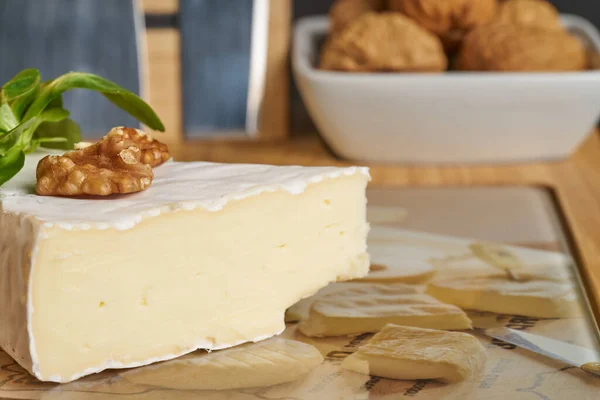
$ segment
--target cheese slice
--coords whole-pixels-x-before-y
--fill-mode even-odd
[[[520,315],[541,318],[553,318],[574,317],[580,315],[581,311],[573,284],[567,281],[546,281],[542,280],[520,281],[514,281],[505,276],[475,277],[466,275],[461,277],[447,277],[430,282],[427,288],[427,293],[446,303],[454,304],[462,308],[513,315]]]
[[[455,382],[472,379],[483,371],[486,361],[485,349],[477,339],[469,334],[457,332],[451,332],[394,325],[386,326],[353,354],[344,359],[340,367],[364,374],[399,380],[433,379],[449,382]]]
[[[481,243],[477,240],[447,236],[435,235],[384,226],[372,226],[368,240],[370,253],[377,253],[376,245],[385,246],[396,249],[397,253],[402,255],[401,259],[403,264],[418,262],[430,264],[436,268],[435,279],[452,275],[487,276],[491,275],[500,276],[506,276],[506,272],[495,266],[498,262],[489,260],[485,261],[474,254],[473,250],[481,249]],[[532,280],[536,279],[561,281],[573,277],[572,259],[564,254],[558,252],[537,250],[513,246],[501,246],[520,261],[521,267],[518,272],[519,280]],[[377,258],[372,256],[373,263],[377,265]]]
[[[374,288],[378,288],[383,291],[386,291],[387,286],[384,284],[377,284],[366,282],[361,282],[359,278],[346,282],[333,283],[323,288],[313,295],[301,300],[286,310],[285,321],[288,322],[296,322],[308,319],[309,315],[310,309],[314,301],[327,295],[348,290],[352,288],[357,288],[367,290],[371,290]],[[426,287],[422,285],[403,285],[401,289],[407,293],[423,293]]]
[[[369,284],[351,281],[352,282],[343,282],[333,283],[319,290],[318,292],[311,296],[303,299],[299,301],[286,310],[285,317],[285,322],[295,322],[308,319],[310,308],[315,300],[329,294],[347,290],[351,288],[360,288]]]
[[[221,349],[270,337],[284,330],[284,312],[289,306],[334,281],[358,278],[368,273],[366,205],[365,188],[369,179],[367,168],[316,168],[169,162],[155,169],[154,184],[144,192],[98,200],[46,197],[32,195],[37,161],[43,154],[29,157],[22,172],[0,190],[0,346],[40,380],[65,382],[109,368],[126,368],[171,359],[198,349]]]
[[[259,343],[247,344],[224,350],[207,353],[198,351],[176,359],[125,372],[122,376],[134,383],[181,390],[221,390],[271,386],[300,379],[323,362],[323,355],[312,345],[296,341],[278,338],[272,338]]]
[[[329,294],[317,299],[312,303],[308,319],[300,323],[298,329],[307,336],[325,337],[358,334],[366,332],[376,332],[389,323],[426,328],[445,329],[471,329],[471,321],[461,309],[449,304],[445,304],[426,294],[417,293],[411,285],[396,284],[392,285],[365,285],[365,287],[354,288]]]

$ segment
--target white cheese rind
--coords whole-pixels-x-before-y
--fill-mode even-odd
[[[346,169],[327,175],[307,175],[304,191],[292,191],[287,187],[274,185],[275,175],[268,179],[267,188],[260,187],[265,175],[251,166],[244,177],[252,191],[230,195],[218,211],[204,207],[169,207],[169,211],[141,219],[124,231],[112,219],[110,212],[137,217],[143,206],[133,206],[131,197],[96,200],[84,200],[45,198],[3,189],[0,199],[0,284],[3,290],[0,299],[0,344],[12,357],[41,381],[67,382],[109,368],[128,368],[174,358],[200,348],[221,349],[247,342],[259,341],[280,333],[284,328],[283,317],[285,309],[331,282],[364,276],[368,271],[366,207],[365,188],[369,177],[359,170]],[[71,200],[76,212],[63,203],[70,216],[84,217],[86,207],[90,206],[90,221],[58,223],[48,203]],[[199,162],[199,172],[186,183],[192,187],[217,185],[214,174],[205,175],[205,165]],[[36,210],[17,212],[18,198],[41,201]],[[295,166],[286,176],[303,175]],[[93,214],[99,202],[104,216]],[[171,169],[173,182],[181,176]]]
[[[13,179],[0,188],[0,196],[3,211],[13,213],[35,216],[38,220],[46,222],[48,227],[56,225],[64,229],[106,229],[113,228],[121,230],[130,229],[147,217],[155,217],[168,212],[201,208],[211,211],[219,211],[230,201],[239,200],[266,192],[286,191],[292,194],[302,194],[308,185],[339,177],[360,174],[370,179],[367,167],[350,167],[346,168],[326,167],[279,166],[251,164],[226,164],[203,162],[168,162],[154,170],[155,178],[150,188],[142,192],[118,197],[118,201],[100,201],[96,200],[38,196],[33,193],[35,185],[35,170],[38,162],[47,153],[35,153],[28,156],[23,170]]]
[[[29,294],[31,270],[35,257],[36,244],[39,233],[39,224],[31,217],[8,214],[0,214],[0,306],[0,347],[12,357],[21,365],[31,365],[35,363],[35,354],[30,336],[27,316],[31,314],[32,307]]]

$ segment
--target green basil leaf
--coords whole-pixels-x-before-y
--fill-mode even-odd
[[[22,119],[27,109],[31,104],[34,100],[36,96],[39,91],[39,86],[37,89],[25,95],[21,96],[15,100],[9,103],[14,115],[18,120]]]
[[[25,162],[25,154],[19,147],[15,147],[10,149],[7,153],[0,157],[0,186],[1,186],[16,175],[23,167]]]
[[[48,106],[49,107],[63,107],[63,104],[62,95],[59,95],[52,99]]]
[[[20,97],[25,96],[36,90],[40,83],[40,72],[36,69],[26,69],[20,72],[3,86],[1,94],[2,100],[7,103],[15,100]]]
[[[36,129],[42,121],[38,118],[33,118],[18,125],[10,131],[0,138],[0,155],[6,155],[17,143],[21,149],[25,149],[31,140],[31,138]]]
[[[164,131],[164,126],[160,119],[148,104],[136,95],[132,93],[112,82],[94,74],[77,72],[71,72],[61,76],[42,88],[36,99],[26,112],[25,119],[29,119],[38,115],[47,107],[50,102],[63,93],[68,90],[77,88],[97,91],[103,94],[110,101],[127,112],[141,122],[150,128],[155,130]]]
[[[11,103],[11,107],[15,116],[20,120],[22,119],[27,109],[31,104],[41,89],[48,85],[51,81],[47,81],[41,83],[39,88],[34,92],[25,96],[23,96]],[[52,101],[48,104],[47,108],[62,108],[63,104],[62,95],[60,95],[51,100]]]
[[[81,141],[81,129],[72,119],[65,119],[59,122],[43,122],[36,130],[33,140],[38,142],[40,146],[47,148],[56,149],[73,150],[74,144]]]
[[[30,151],[32,152],[36,150],[41,144],[43,148],[45,143],[64,143],[68,141],[68,139],[64,137],[51,137],[47,138],[43,138],[35,139],[34,137],[30,143]]]
[[[18,125],[18,121],[11,109],[9,105],[5,103],[5,104],[0,105],[0,130],[4,132],[8,132]]]
[[[69,117],[70,112],[60,107],[52,107],[54,108],[49,108],[42,112],[41,116],[40,116],[43,121],[48,122],[58,122],[63,120]]]

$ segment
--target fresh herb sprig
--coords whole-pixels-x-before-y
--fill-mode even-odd
[[[1,87],[0,94],[0,186],[14,177],[24,167],[25,155],[40,147],[71,150],[74,144],[81,141],[81,129],[70,117],[69,111],[63,108],[62,94],[71,89],[87,89],[99,92],[110,101],[153,130],[164,131],[163,123],[150,106],[139,97],[114,83],[94,74],[78,72],[70,72],[53,80],[42,82],[38,69],[27,69],[22,71]]]

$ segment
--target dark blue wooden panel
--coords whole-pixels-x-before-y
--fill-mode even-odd
[[[253,0],[180,0],[180,22],[182,37],[182,65],[184,114],[183,119],[185,132],[188,137],[211,135],[218,135],[220,131],[245,131],[249,76]]]
[[[45,81],[72,70],[92,72],[107,78],[134,92],[139,93],[139,75],[136,28],[134,21],[136,11],[133,0],[0,0],[0,81],[4,82],[22,69],[30,67],[39,68]],[[65,95],[65,103],[72,112],[72,118],[80,124],[86,137],[95,137],[103,135],[112,127],[118,125],[140,126],[137,122],[97,93],[83,90],[75,90]]]

